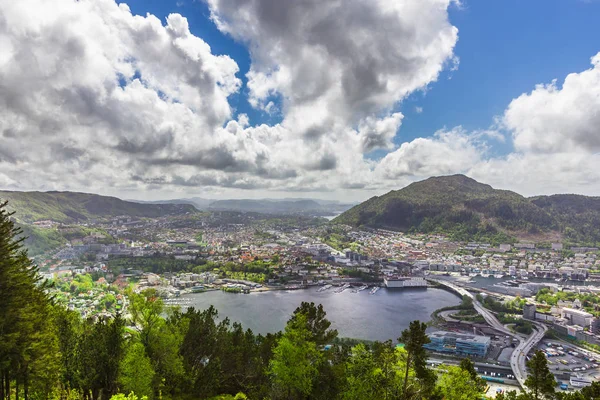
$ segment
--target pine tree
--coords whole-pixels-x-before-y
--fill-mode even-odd
[[[404,348],[407,354],[403,387],[403,395],[405,399],[409,397],[408,390],[409,372],[411,368],[414,369],[416,377],[420,382],[424,392],[429,393],[435,386],[435,376],[432,371],[427,368],[427,354],[424,345],[430,342],[429,338],[426,333],[427,324],[417,321],[410,322],[409,328],[403,331],[398,341],[404,344]]]
[[[32,264],[23,245],[22,230],[15,225],[11,218],[13,214],[6,211],[6,202],[0,204],[0,398],[10,399],[13,385],[17,395],[28,399],[32,390],[39,391],[41,396],[47,395],[58,377],[56,365],[58,348],[52,319],[48,317],[51,313],[52,305],[45,292],[46,286],[42,283],[36,266]]]
[[[543,352],[537,350],[531,358],[531,360],[527,362],[527,366],[529,369],[529,375],[525,382],[525,386],[529,389],[530,393],[534,400],[538,400],[546,398],[548,399],[553,398],[555,391],[556,381],[553,374],[550,371],[548,367],[546,358]]]

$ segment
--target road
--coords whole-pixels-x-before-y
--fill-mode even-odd
[[[535,328],[533,333],[528,337],[524,339],[507,328],[499,321],[491,311],[487,309],[479,302],[475,296],[464,288],[444,280],[434,279],[430,280],[446,286],[454,290],[462,296],[467,296],[473,300],[473,305],[476,311],[483,316],[485,320],[491,327],[504,334],[517,339],[519,343],[511,355],[510,363],[515,377],[522,387],[527,377],[526,361],[526,357],[528,353],[544,336],[548,328],[543,324],[537,322],[531,321]]]

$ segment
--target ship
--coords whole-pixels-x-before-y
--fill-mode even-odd
[[[344,285],[334,291],[334,293],[336,293],[337,294],[342,292],[349,287],[351,286],[348,284],[344,284]]]
[[[375,286],[370,292],[371,295],[375,294],[380,288],[381,287]]]
[[[319,292],[325,291],[331,288],[332,286],[331,284],[327,284],[327,285],[321,287],[316,291]]]
[[[355,290],[353,291],[356,293],[360,292],[367,289],[369,287],[366,285],[364,285]]]

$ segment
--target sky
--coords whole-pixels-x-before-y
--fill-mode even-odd
[[[308,197],[357,202],[432,176],[462,173],[493,186],[529,195],[560,193],[600,194],[600,1],[592,0],[221,0],[129,0],[121,4],[112,0],[0,0],[0,188],[8,190],[68,190],[98,193],[132,199]]]

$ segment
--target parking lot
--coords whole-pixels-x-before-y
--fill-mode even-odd
[[[571,378],[582,381],[581,385],[585,385],[584,381],[595,381],[600,379],[600,355],[587,351],[583,351],[574,347],[568,343],[560,341],[552,341],[544,340],[538,344],[537,348],[545,353],[548,361],[548,365],[550,369],[554,374],[558,382],[568,385],[568,389],[577,389],[570,382]]]

